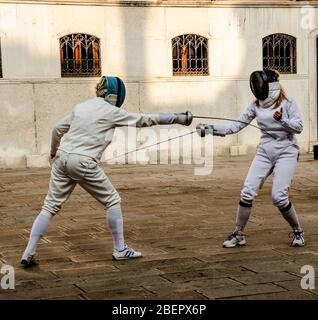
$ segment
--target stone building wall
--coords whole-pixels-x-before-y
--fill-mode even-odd
[[[101,42],[102,74],[122,76],[127,85],[126,109],[130,111],[151,113],[163,111],[181,111],[188,109],[197,114],[237,118],[252,99],[248,84],[249,75],[253,70],[262,68],[262,38],[273,33],[287,33],[297,38],[297,74],[282,75],[281,81],[288,94],[295,97],[300,106],[304,121],[304,131],[299,138],[302,151],[309,152],[317,139],[317,54],[316,39],[318,32],[318,24],[310,29],[301,28],[303,9],[299,1],[118,1],[0,1],[0,34],[3,77],[0,82],[0,167],[11,167],[45,165],[50,143],[50,133],[57,120],[67,114],[75,104],[93,95],[93,91],[97,78],[61,78],[59,37],[71,33],[87,33],[97,36]],[[196,33],[209,39],[209,76],[177,77],[172,75],[172,62],[171,39],[179,34]],[[215,139],[215,153],[220,154],[254,152],[260,134],[255,128],[247,128],[238,135]],[[316,22],[318,9],[314,8],[314,16]],[[318,1],[310,1],[314,6]]]

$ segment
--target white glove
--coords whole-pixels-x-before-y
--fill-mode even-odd
[[[159,116],[159,124],[179,124],[183,125],[188,126],[192,123],[193,117],[192,113],[189,111],[185,111],[187,112],[177,113],[160,113]]]
[[[227,134],[226,130],[226,126],[222,125],[213,125],[213,135],[223,137],[225,137]]]
[[[224,126],[213,125],[201,124],[200,124],[196,127],[197,131],[197,132],[200,137],[204,137],[208,134],[213,134],[211,135],[225,137],[226,135],[226,131]]]

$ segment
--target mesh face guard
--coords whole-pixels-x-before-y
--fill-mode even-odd
[[[250,79],[250,86],[251,90],[256,98],[259,100],[264,100],[268,97],[269,91],[269,87],[266,73],[263,71],[256,71],[251,74]]]
[[[278,81],[278,75],[275,71],[269,70],[265,70],[267,71],[256,71],[251,74],[250,79],[250,86],[251,90],[256,98],[259,100],[264,100],[268,97],[269,93],[269,83]]]

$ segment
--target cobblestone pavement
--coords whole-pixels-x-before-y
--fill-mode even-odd
[[[300,286],[301,277],[300,268],[304,265],[311,265],[318,269],[318,161],[312,161],[313,155],[302,155],[291,191],[291,200],[295,203],[306,235],[307,245],[303,248],[290,248],[289,227],[275,208],[271,205],[270,192],[271,180],[268,180],[255,203],[252,216],[246,230],[248,245],[242,248],[222,249],[222,242],[232,230],[241,186],[252,158],[245,157],[217,159],[212,174],[207,176],[194,176],[193,166],[179,165],[149,165],[105,166],[105,170],[121,195],[125,221],[126,240],[129,245],[143,253],[144,257],[138,260],[117,262],[111,260],[112,240],[105,223],[105,214],[102,206],[78,187],[63,208],[59,216],[55,217],[46,236],[42,239],[38,249],[39,266],[29,270],[22,270],[19,265],[19,260],[29,235],[31,225],[41,206],[48,187],[49,169],[0,170],[0,264],[9,264],[15,266],[16,290],[0,290],[0,299],[318,299],[318,290],[302,290]]]

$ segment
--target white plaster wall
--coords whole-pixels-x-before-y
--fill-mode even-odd
[[[51,130],[57,120],[67,114],[76,103],[91,96],[97,79],[64,79],[60,77],[59,38],[65,34],[80,32],[92,34],[101,39],[102,74],[121,76],[127,83],[126,108],[130,111],[156,113],[160,111],[182,111],[189,108],[193,113],[222,117],[236,118],[253,98],[249,89],[248,77],[253,70],[262,68],[262,37],[277,32],[291,34],[297,38],[297,75],[282,75],[281,81],[287,92],[298,101],[304,120],[304,131],[299,138],[303,151],[308,151],[317,139],[317,89],[315,32],[300,28],[301,8],[178,8],[152,7],[148,8],[89,6],[0,4],[0,30],[3,72],[4,79],[0,79],[0,166],[24,166],[28,158],[32,163],[32,155],[46,155],[49,149]],[[172,77],[171,40],[174,36],[192,32],[209,38],[209,59],[210,75],[205,77]],[[258,141],[259,133],[255,128],[247,128],[239,134],[223,138],[216,138],[216,153],[228,153],[231,146],[246,146],[249,152],[253,152]]]
[[[26,155],[36,152],[35,145],[35,132],[34,121],[33,84],[27,84],[11,83],[9,84],[1,84],[0,89],[0,167],[18,167],[25,166],[25,159]]]

